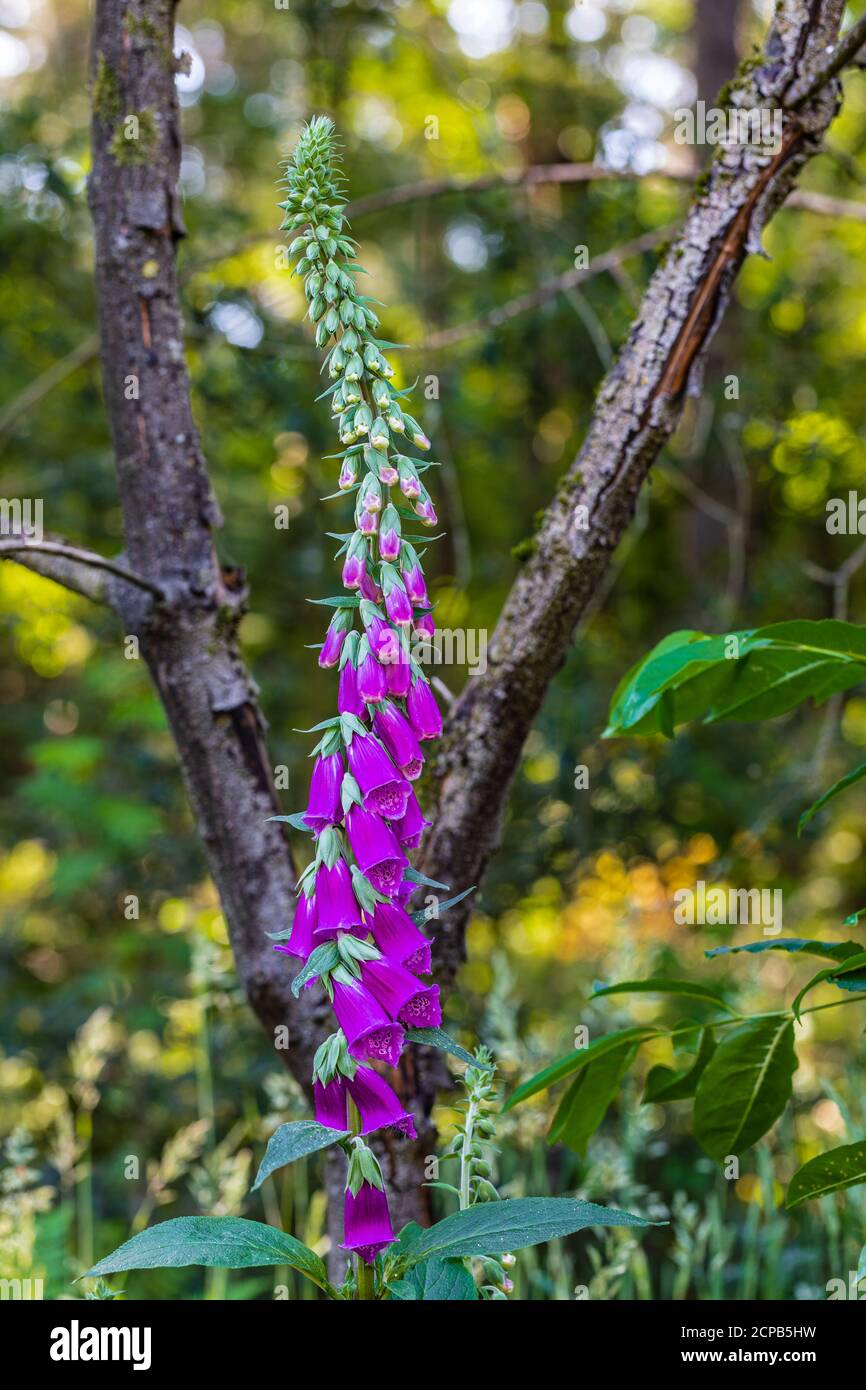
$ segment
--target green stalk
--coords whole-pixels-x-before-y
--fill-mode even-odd
[[[355,1256],[356,1300],[371,1301],[375,1299],[374,1268],[366,1262],[358,1252]],[[361,1120],[359,1110],[350,1095],[348,1101],[348,1119],[349,1127],[353,1136],[361,1135]]]

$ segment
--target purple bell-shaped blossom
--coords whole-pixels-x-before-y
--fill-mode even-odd
[[[342,667],[339,678],[338,697],[338,709],[341,714],[350,713],[363,720],[367,715],[366,705],[359,692],[357,670],[353,662],[349,660]]]
[[[441,1011],[438,986],[425,986],[404,967],[384,958],[365,963],[362,969],[362,978],[365,985],[391,1018],[398,1020],[413,1028],[438,1027],[441,1023]]]
[[[393,760],[409,780],[416,780],[422,771],[424,762],[424,754],[411,724],[391,702],[385,702],[376,708],[373,717],[373,730],[383,742]]]
[[[353,803],[346,816],[346,830],[350,844],[359,868],[376,890],[384,894],[390,894],[402,878],[403,871],[408,862],[394,834],[382,818],[364,807]]]
[[[359,1067],[352,1079],[338,1074],[325,1085],[314,1081],[315,1117],[320,1124],[343,1131],[349,1128],[347,1113],[347,1100],[350,1095],[359,1112],[361,1124],[360,1134],[365,1135],[390,1126],[409,1138],[416,1138],[413,1116],[403,1109],[396,1094],[384,1078],[370,1068]]]
[[[338,931],[352,931],[363,926],[362,914],[352,886],[351,874],[347,862],[340,856],[332,868],[323,862],[317,868],[315,882],[316,916],[314,936],[317,941],[334,937]]]
[[[383,1190],[364,1182],[355,1197],[348,1189],[345,1194],[344,1211],[344,1238],[342,1248],[356,1252],[369,1264],[373,1263],[377,1254],[394,1240],[386,1194]]]
[[[365,808],[391,819],[398,819],[404,815],[411,792],[410,783],[398,772],[380,741],[372,735],[355,735],[348,749],[349,769],[360,787]]]
[[[399,842],[404,848],[415,849],[420,845],[424,831],[432,823],[424,817],[416,796],[412,791],[407,804],[403,817],[393,822],[392,827]]]
[[[431,967],[431,942],[417,926],[407,912],[398,903],[377,903],[373,914],[371,930],[377,946],[385,957],[402,965],[416,974],[429,974]]]
[[[318,757],[315,763],[311,780],[308,806],[303,818],[316,836],[327,826],[337,824],[342,820],[341,785],[345,769],[342,756],[338,751],[332,754]]]
[[[315,894],[308,895],[302,889],[297,896],[291,934],[287,942],[277,944],[274,949],[282,953],[294,956],[305,961],[314,947],[314,932],[317,920],[317,910]]]
[[[388,689],[386,668],[379,662],[367,647],[359,663],[357,675],[357,687],[362,700],[372,703],[382,699]]]
[[[422,677],[417,677],[409,690],[407,698],[407,711],[413,730],[419,740],[438,739],[442,732],[442,717],[429,683]]]
[[[393,505],[389,504],[382,516],[380,524],[378,544],[380,559],[390,562],[396,561],[400,553],[401,541],[401,532],[399,515]]]
[[[351,610],[339,607],[335,612],[328,627],[318,660],[320,667],[327,668],[335,666],[339,660],[344,641],[352,622]]]
[[[381,1061],[396,1067],[400,1057],[404,1038],[403,1029],[389,1017],[372,993],[358,980],[352,979],[350,983],[343,983],[332,977],[334,995],[333,1006],[337,1020],[346,1037],[349,1053],[358,1060]]]

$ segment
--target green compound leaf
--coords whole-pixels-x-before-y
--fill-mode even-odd
[[[675,995],[692,998],[711,1003],[729,1013],[733,1011],[718,991],[710,987],[685,980],[668,980],[658,977],[643,980],[623,982],[608,986],[594,985],[592,999],[623,993],[654,993]]]
[[[791,1095],[792,1078],[797,1066],[794,1044],[794,1024],[788,1017],[775,1017],[752,1020],[726,1037],[718,1046],[698,1081],[694,1111],[694,1134],[709,1156],[720,1162],[729,1155],[739,1155],[749,1148],[768,1131],[782,1113]]]
[[[811,697],[819,704],[833,694],[866,681],[866,628],[832,619],[816,621],[798,620],[733,633],[713,635],[681,630],[668,635],[625,676],[613,696],[605,737],[628,734],[672,733],[677,726],[697,720],[710,724],[724,719],[761,720],[776,717]]]
[[[507,1100],[503,1108],[503,1113],[560,1081],[574,1074],[597,1060],[608,1052],[629,1046],[633,1043],[640,1043],[657,1034],[660,1030],[654,1026],[638,1025],[606,1035],[589,1044],[586,1048],[578,1049],[555,1062],[520,1085]]]
[[[695,1061],[691,1068],[679,1073],[668,1067],[660,1065],[652,1068],[648,1074],[642,1100],[643,1104],[658,1103],[691,1098],[695,1095],[698,1083],[716,1048],[716,1041],[711,1029],[706,1029],[702,1032],[699,1050]]]

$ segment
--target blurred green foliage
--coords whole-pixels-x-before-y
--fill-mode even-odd
[[[835,593],[827,580],[858,543],[825,532],[825,503],[863,480],[863,374],[866,355],[866,223],[786,209],[765,233],[768,258],[750,258],[712,355],[702,404],[694,402],[645,494],[604,596],[553,686],[516,781],[502,849],[479,896],[464,973],[447,1007],[451,1027],[489,1042],[512,1081],[569,1048],[577,1024],[598,1032],[689,1008],[647,999],[586,1002],[591,983],[658,971],[739,981],[745,1007],[778,1007],[803,969],[787,958],[706,967],[701,953],[731,933],[672,926],[670,893],[697,878],[785,889],[786,934],[842,936],[842,918],[865,903],[866,796],[856,789],[795,840],[798,810],[866,745],[866,697],[861,693],[762,727],[689,730],[674,743],[598,742],[616,680],[659,637],[676,626],[715,630],[831,612]],[[324,1250],[324,1201],[314,1161],[245,1199],[249,1165],[271,1128],[305,1110],[243,1003],[159,703],[108,614],[7,562],[0,566],[2,1032],[0,1126],[8,1135],[0,1210],[4,1274],[37,1272],[54,1298],[89,1261],[161,1210],[262,1213]],[[514,174],[533,164],[605,159],[634,172],[693,156],[671,141],[673,107],[693,98],[694,12],[687,0],[490,3],[399,0],[378,4],[296,0],[286,9],[240,0],[184,0],[179,41],[194,57],[182,79],[184,210],[189,236],[180,260],[195,413],[226,525],[218,541],[223,562],[247,569],[252,598],[242,637],[268,713],[272,759],[290,770],[286,811],[303,805],[308,741],[293,732],[330,709],[334,683],[303,648],[320,639],[319,613],[304,600],[331,591],[334,568],[324,529],[340,529],[333,491],[332,432],[297,288],[280,269],[276,177],[302,119],[319,110],[336,118],[356,199],[419,180]],[[578,245],[595,255],[680,216],[689,184],[651,172],[643,178],[445,194],[357,217],[355,225],[388,338],[406,343],[401,382],[439,378],[422,418],[442,461],[437,498],[447,533],[430,565],[441,625],[492,628],[527,536],[583,436],[605,363],[624,338],[653,256],[444,349],[424,347],[439,330],[472,323],[571,266]],[[617,1204],[674,1210],[673,1224],[639,1241],[615,1231],[525,1254],[514,1272],[518,1297],[571,1298],[579,1285],[598,1297],[823,1297],[826,1281],[856,1267],[865,1211],[856,1193],[784,1216],[780,1184],[813,1152],[862,1135],[862,1022],[852,1009],[814,1017],[795,1084],[798,1106],[731,1185],[719,1178],[671,1109],[641,1108],[631,1083],[582,1162],[543,1143],[550,1097],[508,1119],[498,1181],[505,1193],[574,1191]],[[1,495],[43,498],[45,528],[112,554],[123,543],[98,372],[88,210],[87,6],[9,1],[2,58],[13,75],[1,108],[0,358],[5,406]],[[836,197],[863,198],[866,76],[852,72],[828,152],[810,165],[804,185]],[[182,1271],[129,1276],[137,1297],[270,1296],[274,1283],[300,1297],[291,1279]],[[835,599],[862,620],[865,582],[859,571]],[[759,39],[762,23],[748,6],[742,40]],[[441,672],[455,690],[466,673]]]

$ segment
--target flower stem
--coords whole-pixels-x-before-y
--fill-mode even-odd
[[[470,1184],[472,1165],[470,1149],[474,1139],[474,1131],[478,1110],[478,1102],[475,1097],[471,1095],[469,1100],[466,1117],[460,1163],[460,1178],[459,1201],[461,1210],[467,1209],[470,1204]]]
[[[363,1258],[359,1252],[355,1254],[356,1300],[372,1301],[375,1297],[373,1268]],[[352,1097],[348,1095],[348,1119],[349,1127],[353,1136],[360,1134],[362,1126],[359,1110]]]

